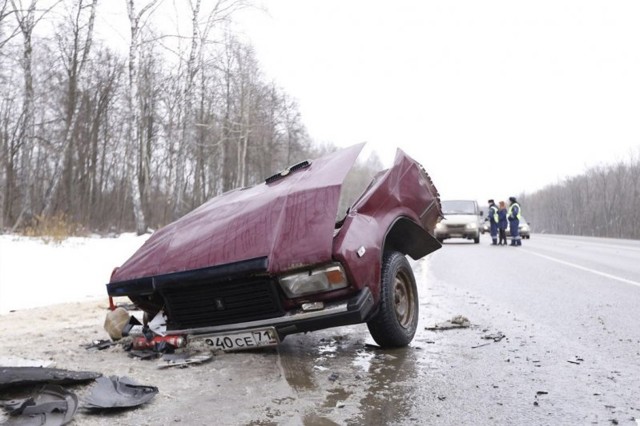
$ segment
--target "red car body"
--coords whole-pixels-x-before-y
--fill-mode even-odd
[[[109,296],[129,296],[134,303],[152,315],[163,309],[170,332],[204,336],[254,329],[258,327],[273,327],[281,341],[288,334],[368,321],[376,312],[380,300],[381,264],[384,251],[393,250],[418,259],[441,247],[433,235],[433,230],[441,215],[438,193],[423,168],[399,149],[393,166],[378,174],[342,220],[336,222],[341,187],[363,146],[356,145],[309,162],[304,162],[282,172],[253,187],[233,190],[212,199],[185,216],[154,233],[134,255],[115,271],[107,288]],[[283,276],[316,269],[326,265],[338,265],[343,268],[347,283],[342,288],[299,296],[288,295],[281,284]]]

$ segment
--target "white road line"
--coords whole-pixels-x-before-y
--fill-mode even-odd
[[[588,268],[572,263],[565,261],[552,257],[545,255],[526,249],[520,249],[520,250],[539,257],[561,264],[598,275],[607,278],[628,284],[634,285],[640,287],[640,282],[630,280],[596,270]]]
[[[577,239],[551,236],[536,235],[536,237],[540,237],[555,240],[559,240],[568,244],[578,244],[617,249],[631,251],[639,251],[640,253],[640,248],[635,247],[628,245],[619,245],[603,243],[593,241]]]

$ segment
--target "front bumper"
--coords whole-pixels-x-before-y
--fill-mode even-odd
[[[439,230],[435,232],[436,238],[444,240],[444,239],[455,238],[474,239],[479,237],[480,230],[476,229],[475,230],[471,230],[463,229],[465,230],[449,229],[442,229],[444,230]]]
[[[334,327],[361,323],[366,321],[374,311],[374,301],[370,289],[366,287],[347,301],[327,303],[322,310],[305,312],[300,310],[286,312],[284,316],[247,322],[189,329],[171,330],[171,334],[187,334],[192,338],[207,338],[226,333],[246,331],[259,328],[274,327],[280,340],[290,334],[305,332]]]

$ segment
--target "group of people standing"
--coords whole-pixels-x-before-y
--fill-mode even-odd
[[[500,201],[498,206],[492,198],[488,200],[489,207],[488,214],[488,218],[490,225],[490,234],[492,238],[492,245],[507,245],[506,230],[508,224],[511,237],[511,246],[522,246],[522,240],[519,231],[519,224],[521,217],[521,208],[515,197],[509,197],[509,204],[508,209],[504,201]]]

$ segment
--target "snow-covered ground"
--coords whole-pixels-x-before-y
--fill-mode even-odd
[[[12,310],[17,310],[60,303],[81,301],[103,297],[107,298],[105,285],[109,280],[113,268],[122,265],[150,235],[123,234],[116,238],[91,237],[87,238],[69,238],[60,244],[46,243],[41,239],[24,237],[13,235],[0,235],[0,314],[4,314]]]

